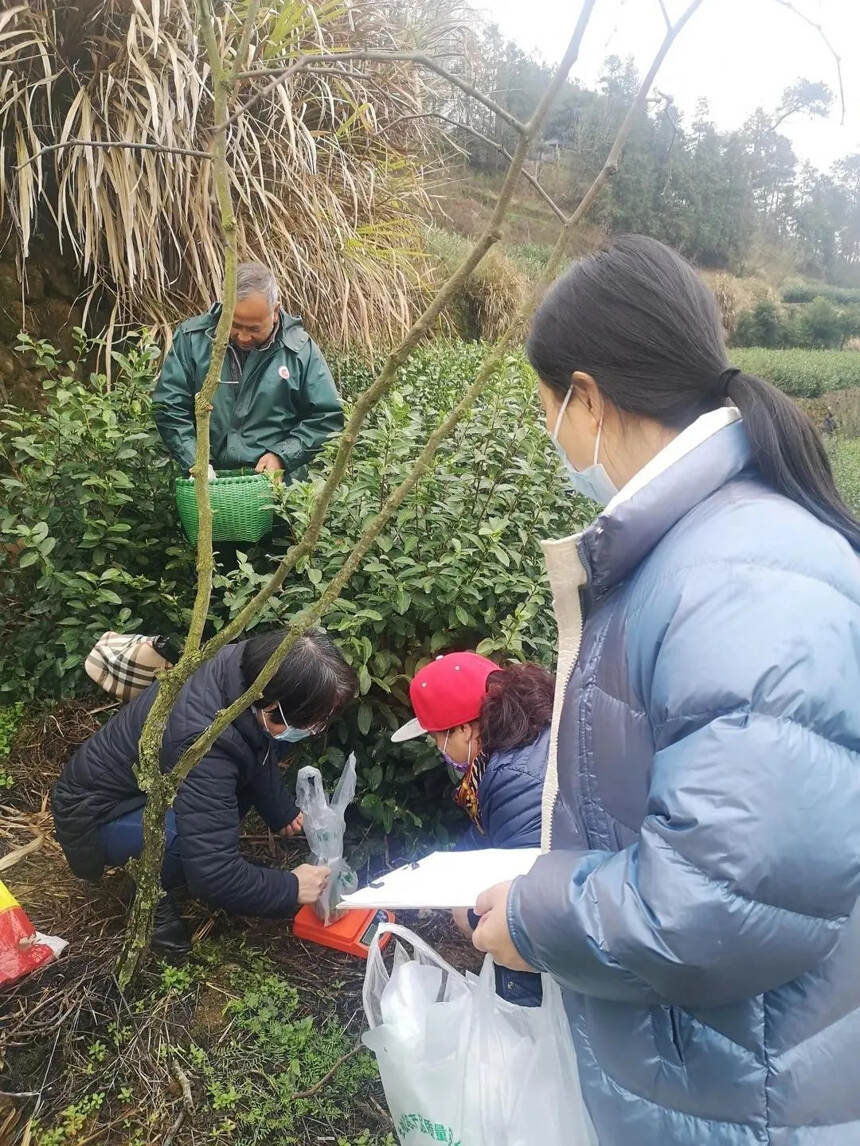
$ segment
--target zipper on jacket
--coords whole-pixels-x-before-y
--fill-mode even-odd
[[[228,343],[228,351],[232,358],[234,366],[233,372],[234,376],[233,383],[238,386],[241,386],[243,372],[241,363],[239,359],[238,354],[232,344]]]
[[[543,541],[542,546],[553,598],[553,605],[558,627],[558,653],[555,692],[547,767],[542,794],[541,851],[546,852],[552,848],[553,817],[558,795],[558,742],[560,721],[565,695],[579,656],[583,630],[581,590],[587,583],[587,573],[579,553],[580,534],[557,541]]]

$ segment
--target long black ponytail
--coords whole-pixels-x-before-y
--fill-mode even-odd
[[[658,241],[631,234],[617,238],[604,249],[574,264],[552,287],[536,313],[527,344],[528,357],[541,379],[561,397],[568,392],[573,372],[581,371],[592,375],[600,389],[619,411],[656,419],[668,427],[682,430],[702,414],[730,401],[740,409],[760,474],[766,482],[842,534],[855,548],[860,549],[860,523],[838,494],[827,454],[811,421],[790,398],[766,381],[729,367],[720,316],[714,297],[697,273],[681,256]]]

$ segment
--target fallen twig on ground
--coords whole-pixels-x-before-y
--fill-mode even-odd
[[[327,1073],[313,1086],[303,1091],[294,1093],[293,1099],[307,1099],[319,1092],[322,1088],[337,1072],[348,1060],[364,1049],[363,1045],[360,1042],[357,1046],[339,1058]]]
[[[41,848],[44,842],[44,836],[39,834],[32,841],[17,848],[0,859],[0,871],[8,870],[14,866],[28,855]]]

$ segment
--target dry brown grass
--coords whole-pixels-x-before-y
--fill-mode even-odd
[[[528,285],[525,275],[499,246],[491,249],[473,273],[443,317],[442,324],[448,331],[469,338],[477,338],[492,341],[499,337],[517,313]],[[429,287],[435,285],[447,278],[459,263],[469,245],[468,240],[454,233],[432,228],[427,232],[425,241],[430,263]]]
[[[766,279],[758,276],[740,277],[724,272],[700,271],[701,275],[713,292],[718,303],[726,332],[729,337],[734,333],[738,317],[746,311],[752,310],[758,302],[765,300],[779,302],[779,294]]]
[[[0,222],[13,227],[25,255],[41,214],[53,216],[62,244],[71,247],[85,281],[115,296],[114,322],[169,322],[208,305],[219,294],[223,259],[209,162],[193,156],[75,147],[58,150],[16,170],[47,146],[72,139],[137,142],[196,151],[207,150],[213,115],[209,73],[197,32],[194,0],[85,0],[77,5],[34,0],[0,11]],[[229,132],[228,147],[240,224],[240,254],[269,262],[280,276],[289,308],[304,315],[312,327],[333,342],[387,340],[409,324],[411,299],[423,263],[416,213],[426,207],[421,172],[427,129],[420,120],[404,119],[422,108],[428,80],[406,63],[371,67],[348,64],[348,78],[300,73]],[[345,6],[338,0],[292,0],[288,4],[264,3],[251,43],[251,57],[259,67],[307,52],[353,48],[422,48],[440,34],[445,5],[416,19],[400,5],[368,0]],[[226,60],[234,58],[241,13],[220,5],[218,33]],[[261,81],[248,80],[240,93],[245,99]]]

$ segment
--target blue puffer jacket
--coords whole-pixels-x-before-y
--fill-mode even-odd
[[[236,913],[279,917],[295,913],[299,885],[293,873],[256,866],[244,860],[239,849],[240,821],[247,810],[254,805],[272,831],[279,831],[299,813],[294,800],[282,779],[272,741],[264,732],[248,709],[221,734],[207,754],[180,785],[174,803],[182,863],[190,893],[212,906]],[[77,749],[66,765],[51,797],[56,833],[74,873],[91,880],[100,878],[105,864],[97,826],[146,803],[133,772],[141,730],[159,685],[155,684],[122,709]],[[208,728],[217,712],[235,701],[245,688],[240,665],[243,642],[228,646],[196,671],[181,691],[170,715],[162,744],[162,769],[171,769],[189,744]]]
[[[723,409],[700,419],[653,462],[581,537],[546,545],[559,625],[560,702],[556,707],[544,803],[544,845],[552,849],[513,887],[507,916],[515,944],[529,964],[552,973],[565,989],[585,1096],[603,1146],[856,1146],[860,1141],[860,617],[860,560],[844,539],[758,480],[744,426]],[[586,621],[579,649],[580,600]]]
[[[458,845],[459,849],[494,848],[538,848],[541,840],[541,801],[549,748],[549,727],[533,743],[518,748],[492,753],[478,787],[478,805],[483,834],[473,826],[465,833]],[[496,989],[500,996],[517,1005],[539,1005],[542,995],[540,977],[533,974],[513,971],[496,966]]]

